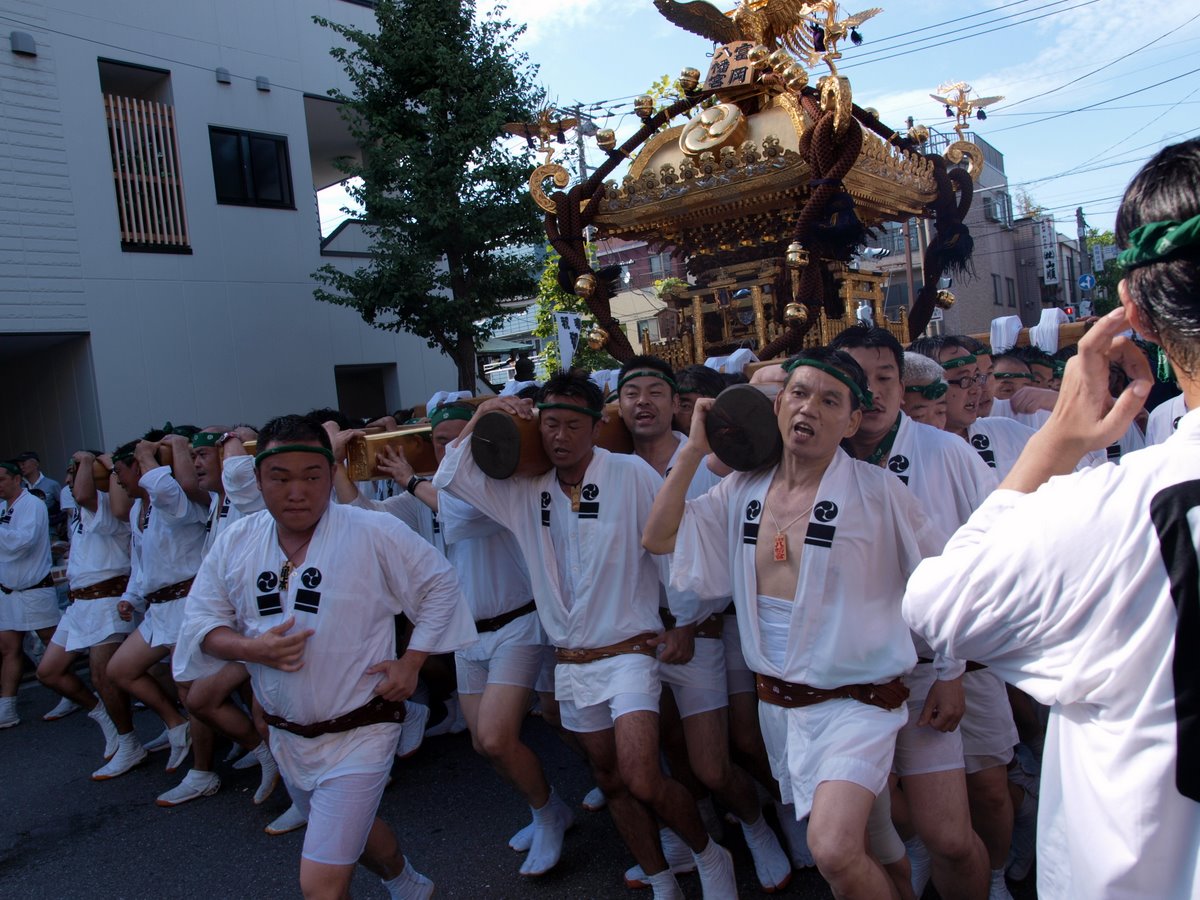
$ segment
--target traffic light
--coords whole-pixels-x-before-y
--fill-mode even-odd
[[[1074,306],[1064,306],[1063,310],[1070,320],[1073,321],[1076,319],[1076,310]]]

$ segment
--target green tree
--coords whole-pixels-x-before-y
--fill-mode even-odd
[[[1093,313],[1101,317],[1116,308],[1119,303],[1117,286],[1124,274],[1114,258],[1105,261],[1103,271],[1094,272],[1098,286],[1092,291],[1093,303]],[[1099,244],[1105,246],[1115,246],[1115,236],[1111,230],[1102,231],[1090,227],[1087,232],[1087,251],[1090,255],[1092,244]]]
[[[542,98],[533,80],[537,71],[513,45],[524,29],[494,15],[476,19],[474,0],[415,2],[380,0],[375,5],[378,32],[365,31],[317,17],[315,21],[340,35],[349,45],[330,50],[351,78],[353,94],[331,91],[364,153],[362,163],[342,160],[342,171],[363,181],[349,192],[364,209],[373,261],[349,274],[327,265],[316,272],[316,298],[356,309],[367,323],[384,330],[409,330],[452,358],[458,369],[460,390],[476,389],[476,341],[490,335],[503,313],[501,301],[533,293],[536,265],[531,254],[519,251],[543,239],[535,208],[526,188],[531,165],[529,153],[515,154],[501,141],[505,122],[529,121]]]
[[[544,268],[538,285],[534,335],[549,340],[544,349],[545,366],[548,373],[555,373],[561,368],[562,362],[557,341],[557,328],[554,317],[555,312],[570,312],[580,314],[583,318],[581,339],[571,361],[572,367],[582,367],[592,371],[619,368],[621,364],[604,350],[594,350],[589,347],[587,341],[588,332],[597,325],[584,300],[575,294],[564,291],[558,283],[558,269],[559,255],[548,246]]]

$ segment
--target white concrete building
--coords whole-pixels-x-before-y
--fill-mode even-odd
[[[369,29],[375,21],[370,7],[347,0],[288,0],[284,2],[117,0],[97,4],[89,0],[0,0],[0,381],[6,388],[0,423],[0,455],[36,448],[50,474],[58,478],[70,452],[81,446],[113,447],[166,420],[199,425],[262,420],[323,405],[367,415],[423,402],[435,390],[456,385],[455,366],[416,337],[372,329],[351,310],[314,300],[311,273],[327,262],[352,268],[364,263],[360,228],[346,228],[322,242],[314,194],[340,179],[331,160],[357,151],[326,91],[350,84],[329,51],[338,36],[312,22],[313,14]]]

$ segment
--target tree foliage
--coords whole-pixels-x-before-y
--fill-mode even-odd
[[[572,367],[581,367],[593,371],[619,368],[620,363],[603,350],[592,350],[587,343],[587,333],[597,325],[582,297],[563,290],[558,282],[558,269],[559,255],[547,246],[547,255],[537,291],[536,323],[533,334],[549,341],[543,346],[546,372],[555,373],[561,368],[562,362],[557,342],[557,328],[554,317],[555,312],[571,312],[583,316],[582,335],[571,362]]]
[[[354,137],[364,149],[362,163],[343,159],[341,170],[362,182],[348,191],[365,210],[366,230],[372,242],[372,262],[349,274],[327,264],[316,273],[318,299],[354,308],[368,324],[387,330],[409,330],[454,359],[459,371],[459,390],[475,390],[475,341],[489,336],[503,314],[502,301],[533,293],[536,266],[530,253],[520,251],[543,239],[535,208],[526,187],[531,165],[529,153],[515,154],[501,141],[505,122],[529,121],[542,98],[534,80],[536,69],[512,46],[524,29],[494,15],[476,19],[474,0],[434,0],[407,3],[377,0],[377,33],[315,17],[315,21],[343,37],[348,45],[330,50],[352,80],[353,94],[334,91]]]
[[[1124,274],[1116,259],[1105,260],[1103,271],[1094,272],[1098,286],[1092,291],[1094,315],[1102,316],[1116,308],[1119,303],[1117,286]],[[1102,231],[1090,227],[1087,232],[1088,252],[1093,244],[1100,244],[1106,246],[1115,246],[1115,236],[1111,230]]]

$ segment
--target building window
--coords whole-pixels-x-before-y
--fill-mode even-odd
[[[101,58],[98,63],[100,85],[105,107],[106,123],[123,251],[191,253],[181,173],[182,169],[169,72]]]
[[[660,339],[659,330],[659,324],[657,318],[650,318],[637,321],[637,338],[640,345],[644,337],[648,336],[651,341],[656,341]]]
[[[669,273],[671,264],[669,253],[664,252],[649,256],[649,269],[651,276],[658,278],[664,277]]]
[[[1003,301],[1001,280],[1001,276],[997,274],[993,274],[992,277],[993,282],[994,304],[998,306],[1003,305]]]
[[[1016,287],[1014,279],[1010,278],[1005,278],[1006,286],[1007,290],[1008,306],[1014,308],[1017,306],[1016,297]]]
[[[287,141],[285,137],[210,126],[210,142],[217,199],[218,203],[289,209],[295,209],[293,194]]]

